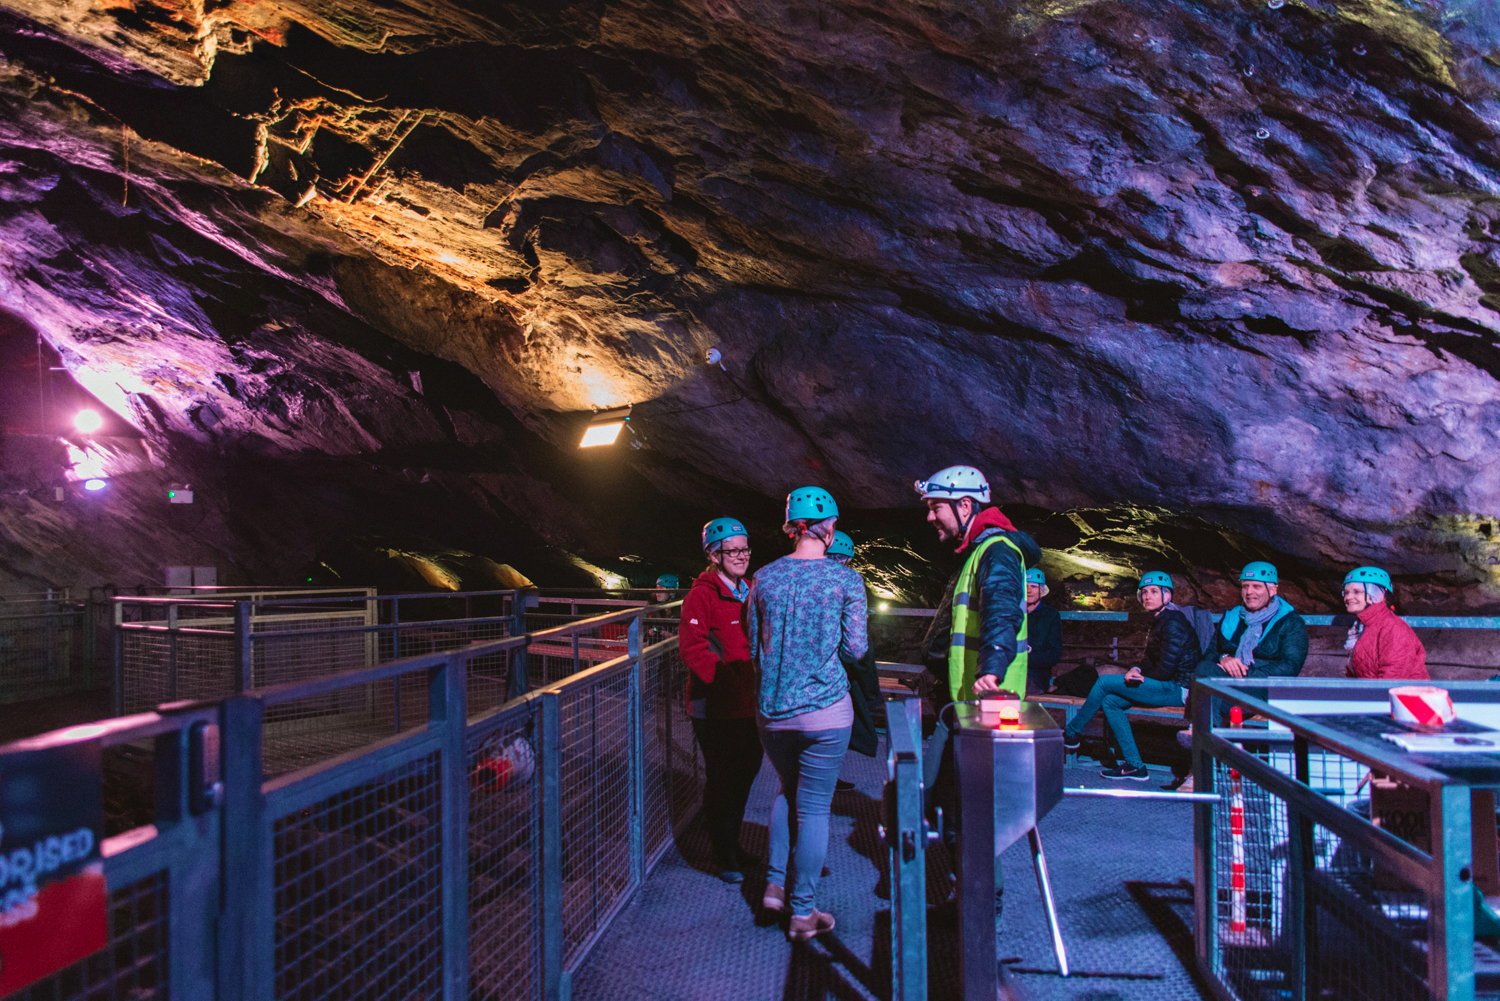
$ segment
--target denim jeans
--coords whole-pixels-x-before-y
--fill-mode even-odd
[[[1133,769],[1144,768],[1126,713],[1133,706],[1165,707],[1182,705],[1181,689],[1176,683],[1145,678],[1136,686],[1127,685],[1123,675],[1104,675],[1097,680],[1085,701],[1066,730],[1067,737],[1076,737],[1101,708],[1118,744],[1125,765]]]
[[[956,845],[958,793],[954,772],[953,750],[949,731],[940,712],[936,728],[928,739],[923,752],[923,781],[926,792],[924,809],[930,816],[936,807],[941,806],[944,811],[941,835],[951,861],[956,867],[958,856]],[[997,925],[1003,909],[1004,877],[1000,856],[996,856],[994,863],[995,910]]]
[[[815,893],[827,854],[831,806],[836,784],[850,738],[850,727],[818,731],[770,730],[760,728],[762,746],[781,780],[781,793],[773,807],[770,828],[770,854],[767,881],[785,887],[791,915],[806,917],[814,910]],[[788,883],[788,867],[792,878]]]

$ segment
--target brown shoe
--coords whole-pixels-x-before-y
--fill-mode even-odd
[[[803,917],[792,916],[787,936],[790,941],[808,941],[817,936],[830,931],[836,926],[833,916],[815,909],[810,915]]]
[[[782,886],[775,884],[768,884],[765,889],[762,900],[763,909],[769,912],[780,912],[784,910],[785,904],[785,892]]]

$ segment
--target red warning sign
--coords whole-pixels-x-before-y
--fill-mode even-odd
[[[102,797],[100,749],[97,740],[57,743],[55,734],[20,744],[0,755],[0,896],[0,997],[21,989],[106,947],[108,896],[101,851]]]

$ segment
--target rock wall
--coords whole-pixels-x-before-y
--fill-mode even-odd
[[[852,508],[880,511],[911,504],[910,481],[954,461],[985,467],[1002,503],[1028,505],[1059,533],[1049,570],[1107,592],[1150,564],[1222,578],[1249,554],[1277,556],[1314,591],[1353,563],[1384,563],[1433,605],[1488,607],[1500,594],[1495,524],[1500,205],[1493,5],[1385,0],[842,3],[712,0],[653,3],[242,0],[220,5],[163,0],[8,0],[0,72],[0,303],[41,331],[80,382],[153,442],[349,464],[429,449],[525,438],[531,459],[500,472],[452,469],[460,493],[496,476],[516,522],[584,550],[621,553],[621,506],[549,499],[577,463],[570,446],[590,408],[635,403],[636,448],[617,462],[644,505],[668,497],[689,521],[730,501],[773,517],[774,497],[803,482],[823,482]],[[447,361],[484,384],[510,416],[444,419],[405,374],[417,354]]]

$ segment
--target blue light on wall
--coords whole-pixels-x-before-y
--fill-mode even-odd
[[[106,485],[106,481],[102,479],[93,478],[95,479],[89,479],[84,482],[84,488],[89,491],[96,491],[104,489]]]

